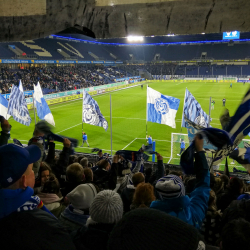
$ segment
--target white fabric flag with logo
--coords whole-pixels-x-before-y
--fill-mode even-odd
[[[147,89],[147,121],[167,125],[173,128],[176,128],[175,119],[177,111],[179,107],[180,101],[181,100],[170,96],[163,95],[159,92],[149,87]]]

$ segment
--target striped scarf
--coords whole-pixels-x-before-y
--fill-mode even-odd
[[[26,211],[30,211],[38,208],[39,209],[40,209],[52,215],[53,216],[54,216],[44,205],[43,203],[38,196],[30,196],[32,197],[21,206],[17,209],[17,212]]]

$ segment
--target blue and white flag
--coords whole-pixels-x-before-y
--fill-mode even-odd
[[[161,93],[149,87],[147,89],[147,121],[167,125],[173,128],[176,128],[175,119],[177,111],[179,107],[180,100],[176,98],[169,96],[162,95]]]
[[[208,115],[202,110],[201,106],[191,93],[186,89],[185,97],[184,102],[184,106],[182,120],[182,127],[186,127],[188,126],[185,121],[184,116],[185,115],[187,119],[196,124],[206,128],[209,127],[209,115]]]
[[[92,125],[103,127],[107,132],[108,127],[108,123],[104,117],[101,113],[100,109],[97,102],[85,91],[83,91],[83,101],[82,118],[82,122]]]
[[[0,93],[0,115],[3,116],[7,121],[10,117],[11,116],[7,114],[8,108],[8,102]]]
[[[19,82],[19,89],[22,93],[23,92],[23,88],[21,80]]]
[[[13,85],[11,92],[8,106],[8,110],[7,114],[12,115],[14,120],[24,125],[29,126],[31,122],[31,120],[27,106],[26,99],[25,101],[24,93],[17,88],[17,87]]]
[[[236,112],[231,118],[226,130],[231,136],[231,139],[233,143],[233,145],[227,145],[221,149],[217,151],[213,160],[215,166],[219,163],[235,150],[234,149],[240,144],[240,143],[245,136],[247,136],[250,131],[250,90],[248,90]]]
[[[42,90],[40,86],[39,81],[36,87],[34,84],[34,100],[35,106],[37,110],[37,114],[40,119],[43,120],[47,121],[50,124],[54,126],[55,126],[55,124],[53,116],[50,110],[48,105],[45,100],[43,96]]]

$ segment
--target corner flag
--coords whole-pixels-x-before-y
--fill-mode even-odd
[[[37,86],[34,85],[34,100],[35,106],[37,110],[37,114],[40,119],[46,121],[52,125],[55,126],[55,124],[53,116],[50,110],[48,105],[45,100],[43,96],[42,90],[39,83],[38,81]]]
[[[175,119],[177,111],[179,106],[180,100],[176,98],[169,96],[162,95],[161,93],[149,87],[147,87],[147,121],[167,125],[173,128],[176,128]]]
[[[84,90],[83,93],[83,98],[82,117],[82,122],[92,125],[103,127],[107,132],[108,127],[108,123],[102,114],[99,107],[97,102]]]
[[[8,105],[8,109],[7,113],[8,115],[12,115],[14,120],[24,125],[29,126],[31,122],[31,120],[27,106],[26,100],[25,99],[24,94],[20,89],[15,86],[13,86],[11,91],[10,98]]]

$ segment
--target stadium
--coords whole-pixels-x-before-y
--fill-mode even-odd
[[[0,230],[4,244],[10,240],[16,248],[26,244],[28,249],[43,249],[41,231],[44,235],[47,249],[136,249],[224,249],[249,249],[250,221],[248,217],[250,158],[250,106],[249,102],[250,62],[250,31],[242,14],[249,4],[245,2],[237,9],[231,1],[226,5],[216,0],[209,4],[192,1],[188,4],[180,1],[113,1],[107,0],[66,2],[41,0],[31,1],[25,0],[11,10],[11,5],[16,1],[4,2],[0,15],[0,117],[2,130],[0,138]],[[170,234],[165,242],[156,235],[161,233]],[[233,23],[228,13],[240,16]],[[39,230],[32,226],[33,221],[37,223]],[[33,229],[30,241],[26,236]],[[182,19],[182,14],[188,14],[186,21]]]

